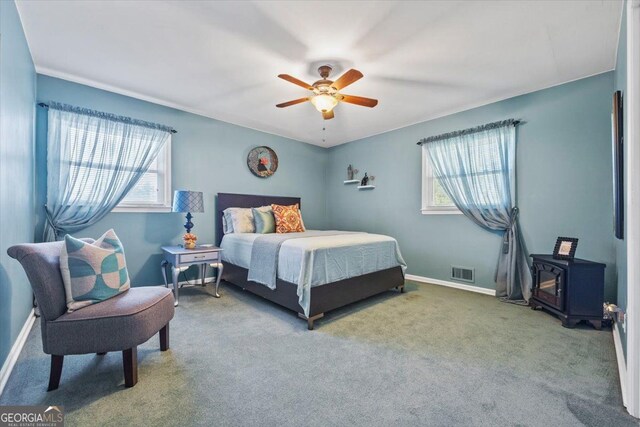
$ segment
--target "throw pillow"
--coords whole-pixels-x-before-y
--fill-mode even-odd
[[[255,232],[252,210],[251,208],[226,208],[223,213],[226,217],[227,228],[231,228],[231,233],[251,233]]]
[[[276,229],[275,224],[275,220],[273,212],[271,206],[265,206],[267,207],[253,208],[252,210],[255,226],[255,232],[260,234],[275,233]]]
[[[67,307],[70,312],[98,302],[103,301],[129,289],[130,283],[122,245],[115,232],[111,229],[93,243],[85,242],[66,234],[60,257],[60,268],[65,288]]]
[[[300,212],[298,204],[287,206],[271,204],[276,224],[276,233],[304,232],[305,230],[302,224]]]

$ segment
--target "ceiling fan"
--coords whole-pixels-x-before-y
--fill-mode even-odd
[[[318,111],[322,113],[324,119],[327,120],[334,118],[333,108],[340,102],[344,102],[372,108],[376,106],[378,102],[376,99],[347,95],[339,93],[340,90],[363,77],[363,74],[359,71],[351,68],[335,81],[327,80],[333,68],[328,65],[323,65],[318,68],[318,72],[322,78],[311,85],[287,74],[280,74],[278,77],[309,90],[313,92],[311,96],[298,99],[276,105],[277,108],[282,108],[308,101],[310,101]]]

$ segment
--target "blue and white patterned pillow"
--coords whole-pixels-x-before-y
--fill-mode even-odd
[[[126,265],[123,246],[112,228],[92,244],[66,235],[60,258],[60,268],[65,287],[66,298],[68,310],[70,312],[110,298],[130,288],[130,281]]]

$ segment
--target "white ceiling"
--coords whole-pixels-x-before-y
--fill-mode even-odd
[[[18,6],[37,71],[144,99],[259,130],[322,146],[332,146],[613,69],[622,9],[622,1],[441,1],[421,2],[319,1],[271,2],[135,1],[18,1]],[[366,76],[342,92],[379,99],[379,105],[373,109],[346,104],[337,105],[334,119],[325,122],[309,102],[278,110],[275,104],[308,95],[305,90],[275,77],[284,72],[311,83],[319,78],[310,64],[327,61],[337,63],[343,70],[354,67]]]

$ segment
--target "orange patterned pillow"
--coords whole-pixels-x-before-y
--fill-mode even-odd
[[[298,204],[287,206],[273,204],[271,205],[276,224],[276,233],[281,233],[304,232],[305,230],[302,221]]]

